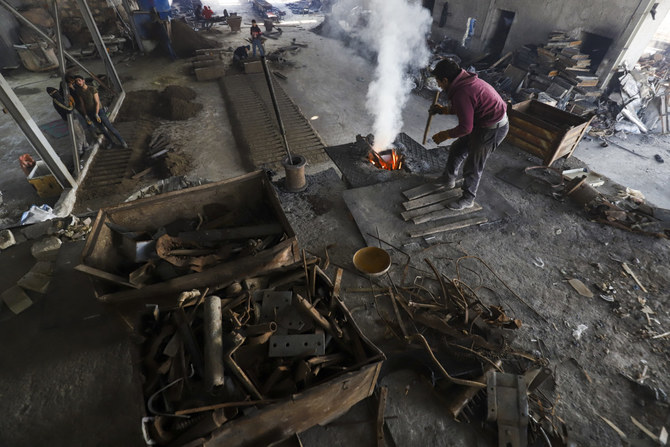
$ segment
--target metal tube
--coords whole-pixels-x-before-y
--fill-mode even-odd
[[[86,0],[76,0],[83,18],[88,28],[99,55],[102,61],[105,66],[108,77],[114,85],[114,90],[119,93],[124,92],[122,85],[102,38]]]
[[[57,52],[59,64],[59,72],[61,80],[60,84],[63,95],[64,103],[68,104],[70,94],[68,86],[65,80],[65,60],[62,42],[60,21],[58,11],[58,5],[56,0],[53,0],[53,10],[56,32]],[[73,112],[66,115],[72,148],[72,156],[74,167],[74,173],[78,176],[80,172],[80,166],[77,139],[74,128],[75,124],[73,120]]]
[[[205,322],[205,356],[204,360],[205,372],[205,380],[208,391],[224,385],[224,371],[223,356],[222,333],[222,323],[221,300],[218,296],[207,296],[205,299],[204,316]]]
[[[30,143],[46,164],[60,185],[64,188],[76,187],[77,183],[35,122],[23,105],[3,76],[0,73],[0,101],[10,113]]]
[[[280,132],[281,133],[285,148],[288,158],[288,164],[293,164],[293,159],[290,150],[286,135],[285,128],[284,128],[279,109],[274,90],[270,74],[266,64],[265,56],[260,56],[261,62],[270,94],[277,120]]]
[[[4,0],[0,0],[0,6],[4,6],[7,10],[17,17],[21,23],[25,25],[34,31],[49,43],[56,46],[56,43],[46,34],[43,31],[28,20],[8,3]],[[109,87],[70,54],[66,51],[64,51],[64,55],[72,62],[84,71],[101,85],[109,90]]]

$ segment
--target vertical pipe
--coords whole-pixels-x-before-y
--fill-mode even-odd
[[[222,333],[222,316],[221,299],[217,296],[207,296],[205,299],[204,316],[205,320],[205,356],[204,362],[205,370],[205,380],[208,391],[224,384],[224,371],[223,356]]]
[[[293,164],[293,159],[290,150],[280,113],[274,90],[270,74],[267,67],[265,58],[266,57],[262,56],[260,57],[266,79],[277,120],[280,132],[282,136],[288,158],[288,164]]]
[[[59,72],[61,80],[60,85],[63,95],[64,103],[68,104],[70,94],[68,86],[64,79],[65,75],[65,60],[62,42],[61,30],[58,7],[57,0],[53,0],[53,11],[56,31],[56,39],[58,52]],[[80,173],[80,166],[77,139],[74,128],[75,124],[73,120],[73,112],[66,115],[72,148],[72,156],[74,167],[74,172],[77,177]]]

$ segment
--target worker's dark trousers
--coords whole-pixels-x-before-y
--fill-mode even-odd
[[[451,145],[446,168],[443,176],[449,179],[456,179],[460,167],[463,165],[463,197],[471,198],[475,198],[487,158],[498,146],[503,140],[507,134],[509,129],[509,123],[495,129],[476,128],[469,134],[459,138]]]

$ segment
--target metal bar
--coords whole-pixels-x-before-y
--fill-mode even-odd
[[[261,56],[261,61],[266,80],[269,90],[277,120],[279,128],[284,144],[287,153],[288,159],[288,164],[293,164],[293,159],[290,150],[284,127],[282,121],[274,89],[270,75],[267,66],[266,61],[264,56]]]
[[[120,93],[124,92],[123,87],[103,41],[86,0],[77,0],[77,3],[88,28],[96,48],[105,66],[107,74],[114,86],[114,90]]]
[[[127,14],[129,18],[131,28],[133,32],[136,43],[140,52],[145,53],[146,51],[145,49],[134,19],[133,12],[129,4],[128,0],[122,0],[122,5]]]
[[[76,187],[77,183],[41,131],[12,89],[2,74],[0,74],[0,101],[10,113],[30,143],[46,164],[62,188],[72,188]]]
[[[68,104],[70,95],[68,86],[65,80],[65,59],[61,36],[61,29],[57,1],[53,0],[53,10],[56,32],[57,52],[59,64],[59,72],[61,80],[60,85],[63,95],[64,103]],[[74,129],[75,123],[74,125],[73,113],[77,113],[73,111],[73,112],[66,115],[72,148],[72,156],[75,176],[79,176],[80,172],[80,166],[77,139]]]
[[[49,43],[56,46],[56,43],[38,27],[24,17],[8,3],[4,0],[0,0],[0,6],[4,6],[7,10],[17,17],[20,22],[34,31]],[[103,87],[108,88],[97,76],[90,71],[70,54],[66,51],[64,51],[64,55],[72,62],[84,71],[103,86]]]

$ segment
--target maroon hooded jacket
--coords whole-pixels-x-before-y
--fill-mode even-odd
[[[502,119],[506,112],[506,104],[493,87],[486,82],[478,78],[476,74],[461,70],[460,74],[456,77],[447,90],[447,96],[451,103],[451,108],[457,115],[459,122],[458,126],[448,130],[449,138],[457,138],[471,133],[474,127],[485,127],[493,125]]]

